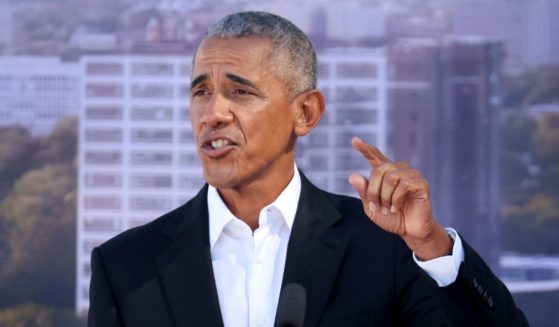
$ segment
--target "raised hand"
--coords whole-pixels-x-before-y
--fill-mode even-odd
[[[357,191],[362,201],[365,212],[370,219],[381,228],[389,232],[399,235],[419,258],[427,260],[448,254],[452,247],[452,242],[444,229],[436,221],[433,216],[428,183],[419,171],[413,168],[406,162],[393,162],[386,158],[380,150],[356,137],[352,141],[352,146],[363,155],[371,167],[369,179],[356,173],[349,175],[349,182]]]

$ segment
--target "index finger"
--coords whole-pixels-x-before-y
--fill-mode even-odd
[[[353,147],[362,154],[369,163],[373,166],[378,166],[384,163],[392,162],[375,146],[369,144],[357,137],[353,137],[351,141]]]

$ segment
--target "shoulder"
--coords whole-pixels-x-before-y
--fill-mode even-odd
[[[167,243],[166,238],[163,232],[166,226],[174,221],[184,216],[188,211],[184,209],[187,204],[181,206],[161,216],[146,224],[129,229],[124,231],[103,243],[98,247],[100,252],[105,256],[110,254],[118,257],[124,253],[137,252],[141,250],[150,252],[157,251],[158,244],[162,246]]]
[[[206,207],[206,186],[196,196],[184,204],[146,224],[129,229],[102,243],[98,248],[102,254],[109,253],[115,257],[120,257],[134,253],[156,254],[171,244],[171,237],[180,231],[185,230],[190,223],[198,219],[203,219],[203,215]]]

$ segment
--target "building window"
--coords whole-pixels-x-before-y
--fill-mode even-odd
[[[192,130],[184,130],[180,132],[180,142],[183,143],[194,144],[195,142],[195,138]]]
[[[164,129],[133,129],[131,132],[131,138],[132,142],[145,143],[172,143],[173,134],[172,130]]]
[[[200,166],[201,164],[200,158],[196,152],[184,152],[179,154],[179,165],[184,166]]]
[[[93,98],[93,97],[102,98],[119,98],[123,96],[123,88],[121,84],[109,83],[88,83],[86,86],[86,97]]]
[[[119,129],[98,129],[90,128],[85,130],[85,141],[93,143],[107,143],[122,142],[122,131]]]
[[[376,64],[368,63],[341,63],[337,65],[337,78],[346,78],[348,79],[357,78],[373,79],[377,77],[378,73],[378,67]]]
[[[181,121],[190,122],[189,109],[188,107],[184,107],[179,109],[179,120]]]
[[[316,132],[310,134],[309,136],[310,144],[311,147],[327,147],[328,145],[329,138],[327,133],[323,132],[315,131]]]
[[[310,155],[309,168],[312,170],[327,170],[328,168],[328,157],[325,155]]]
[[[132,120],[139,121],[171,121],[173,118],[173,109],[170,107],[164,107],[157,106],[153,107],[132,107],[130,114]]]
[[[101,240],[85,240],[83,244],[83,253],[88,254],[90,254],[93,250],[96,247],[100,245],[104,242]]]
[[[122,108],[117,106],[105,106],[97,105],[95,106],[88,106],[86,109],[86,115],[87,119],[94,120],[118,120],[122,119]]]
[[[113,173],[86,173],[84,176],[84,184],[89,187],[121,187],[121,175]]]
[[[90,164],[94,164],[98,165],[105,164],[121,164],[122,160],[122,156],[120,152],[116,151],[87,151],[85,154],[85,163]]]
[[[321,79],[325,79],[329,78],[330,74],[329,69],[329,64],[325,63],[318,63],[318,78]]]
[[[374,87],[357,87],[352,86],[348,87],[338,87],[337,89],[336,102],[365,102],[376,101],[378,97],[378,89]]]
[[[348,109],[342,108],[336,112],[336,120],[337,124],[365,125],[371,125],[377,123],[377,111],[374,109],[346,108]]]
[[[116,63],[103,63],[100,62],[96,63],[86,63],[86,73],[89,75],[108,75],[112,76],[117,75],[123,75],[123,68],[122,64]]]
[[[112,217],[87,216],[83,218],[84,228],[87,231],[92,231],[113,232],[119,230],[119,223]]]
[[[121,201],[120,197],[116,196],[84,196],[84,208],[89,209],[121,209]]]
[[[181,64],[179,70],[179,74],[182,76],[190,77],[191,73],[191,68],[190,64]]]
[[[343,131],[345,132],[338,132],[336,135],[336,146],[342,148],[346,148],[351,146],[351,137],[356,136],[360,138],[366,142],[370,144],[375,144],[376,142],[376,136],[374,133],[368,132],[363,132],[359,133],[353,132],[347,132]]]
[[[172,177],[169,175],[153,175],[140,174],[136,175],[130,175],[130,186],[134,188],[172,188]]]
[[[166,198],[149,196],[135,196],[130,198],[129,202],[131,210],[170,210],[172,206],[172,201],[170,198]]]
[[[173,76],[173,65],[168,63],[133,63],[131,69],[132,75],[141,76]]]
[[[173,86],[170,84],[133,84],[131,88],[131,94],[133,98],[142,98],[147,99],[145,98],[160,99],[173,99]]]
[[[206,183],[202,174],[199,175],[196,175],[180,176],[178,181],[179,187],[179,188],[184,189],[196,189],[196,190],[203,186]]]
[[[368,163],[360,154],[356,153],[350,153],[346,154],[340,154],[336,155],[335,160],[335,166],[336,170],[355,170],[368,169],[369,167]]]
[[[355,194],[356,192],[348,181],[346,177],[341,178],[337,177],[334,182],[334,186],[336,191],[344,194]]]
[[[132,165],[141,166],[168,166],[172,165],[172,153],[168,152],[163,152],[159,151],[155,152],[141,151],[135,151],[131,152],[130,159]]]

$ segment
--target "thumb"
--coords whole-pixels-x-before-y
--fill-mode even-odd
[[[367,195],[366,195],[368,184],[368,180],[363,176],[359,174],[355,173],[354,173],[349,176],[348,181],[357,192],[363,203],[365,209],[366,207],[367,209]]]

